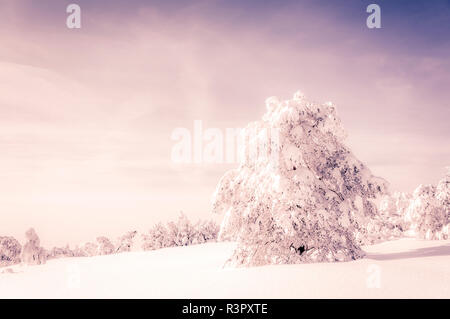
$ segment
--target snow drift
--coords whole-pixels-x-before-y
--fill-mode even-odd
[[[370,246],[362,246],[366,253],[365,258],[346,263],[324,263],[268,266],[247,268],[223,268],[223,264],[236,247],[233,242],[211,243],[198,245],[168,248],[144,252],[131,252],[102,256],[53,259],[42,265],[33,266],[15,265],[0,270],[0,298],[209,298],[403,298],[450,298],[450,241],[429,241],[414,239],[403,239]]]

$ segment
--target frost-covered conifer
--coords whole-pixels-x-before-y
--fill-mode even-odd
[[[332,103],[318,104],[307,101],[301,93],[296,93],[292,100],[280,101],[276,98],[270,98],[266,101],[267,111],[262,120],[251,124],[244,131],[244,146],[242,159],[239,167],[226,173],[220,181],[213,199],[213,212],[225,213],[220,232],[220,239],[236,240],[239,244],[229,263],[240,265],[255,265],[320,261],[344,261],[360,258],[363,254],[359,244],[370,241],[371,233],[367,230],[369,224],[378,226],[379,220],[375,199],[386,192],[387,184],[384,180],[374,177],[366,166],[356,158],[344,143],[345,134]]]
[[[44,264],[46,261],[47,254],[44,248],[40,246],[40,240],[34,229],[32,227],[25,233],[27,241],[24,246],[22,252],[22,257],[21,259],[24,263],[32,265],[39,264]]]
[[[0,267],[7,266],[15,264],[20,263],[21,259],[20,257],[22,248],[20,244],[15,238],[7,236],[0,236]]]

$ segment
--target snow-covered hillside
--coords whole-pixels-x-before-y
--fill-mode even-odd
[[[450,240],[432,241],[425,241],[413,239],[402,239],[376,245],[363,247],[367,254],[365,258],[351,262],[286,265],[277,265],[247,268],[222,268],[225,262],[235,248],[233,243],[213,243],[183,247],[169,248],[146,252],[131,252],[105,256],[77,258],[65,258],[53,260],[44,265],[30,266],[18,265],[0,270],[0,298],[169,298],[394,298],[450,298]]]

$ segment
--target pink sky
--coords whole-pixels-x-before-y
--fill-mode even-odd
[[[448,42],[425,54],[389,41],[383,42],[370,30],[357,29],[340,21],[329,12],[306,8],[296,11],[280,9],[267,18],[246,23],[232,7],[218,19],[205,13],[201,4],[171,12],[152,5],[141,8],[132,17],[105,10],[82,10],[83,25],[79,31],[65,28],[66,11],[32,13],[33,8],[7,1],[0,5],[0,150],[0,235],[12,235],[21,239],[27,227],[34,226],[45,246],[71,244],[92,240],[98,235],[116,236],[131,229],[146,230],[156,222],[175,218],[181,209],[193,219],[210,217],[210,197],[221,175],[233,164],[175,166],[171,161],[171,133],[177,126],[192,129],[194,119],[202,119],[205,127],[242,127],[263,115],[265,98],[274,95],[289,99],[298,88],[317,101],[334,101],[348,134],[348,144],[357,156],[371,168],[373,173],[387,179],[394,190],[411,191],[420,183],[436,183],[450,163],[449,136],[449,73]],[[273,26],[290,28],[285,34],[273,32]]]

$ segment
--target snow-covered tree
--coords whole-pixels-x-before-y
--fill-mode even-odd
[[[27,241],[24,246],[22,252],[22,257],[21,259],[24,263],[32,265],[37,264],[44,264],[46,261],[47,254],[44,248],[40,246],[40,240],[34,229],[32,227],[25,233]]]
[[[86,245],[90,244],[94,245],[95,249],[94,247],[91,251],[94,255],[96,253],[96,249],[97,247],[96,245],[92,243],[88,243],[81,246],[75,246],[75,247],[72,251],[73,253],[73,257],[84,257],[93,256],[93,255],[89,255],[86,251]]]
[[[99,254],[98,252],[99,246],[97,243],[93,242],[87,242],[82,245],[81,250],[85,256],[89,257],[98,255]]]
[[[411,200],[411,195],[407,193],[395,192],[395,193],[384,196],[380,204],[380,217],[383,222],[381,226],[383,226],[378,230],[381,238],[384,239],[394,238],[403,236],[410,227],[410,223],[405,219],[406,212],[410,204]]]
[[[269,98],[266,102],[267,111],[262,120],[251,124],[244,130],[242,155],[239,167],[226,173],[220,181],[213,199],[213,212],[225,214],[219,235],[222,240],[230,239],[238,241],[238,246],[230,260],[233,265],[255,265],[320,261],[345,261],[359,258],[364,255],[359,245],[370,241],[376,226],[380,223],[375,200],[387,191],[387,184],[383,179],[374,177],[366,166],[356,158],[344,143],[345,134],[336,113],[336,109],[331,103],[319,104],[308,102],[301,93],[297,92],[292,100],[280,101],[276,98]]]
[[[14,237],[4,236],[0,236],[0,267],[7,266],[15,264],[20,263],[21,257],[20,259],[22,247],[20,244]]]
[[[450,183],[450,168],[447,168],[447,173],[437,186],[431,185],[419,185],[413,193],[395,193],[384,198],[380,205],[380,211],[381,217],[387,226],[378,233],[384,233],[387,229],[391,228],[390,235],[395,236],[405,235],[412,236],[423,239],[447,239],[449,236],[449,231]]]
[[[152,250],[159,249],[172,246],[174,242],[169,238],[169,234],[168,230],[162,223],[158,223],[149,230],[148,234],[142,234],[142,246],[143,250]]]
[[[195,233],[196,237],[194,241],[194,243],[204,243],[216,240],[218,235],[219,229],[219,227],[214,221],[211,220],[207,221],[199,221],[194,227],[196,231]]]
[[[406,211],[405,220],[410,223],[410,229],[413,234],[420,238],[427,239],[448,239],[449,237],[450,209],[449,198],[450,173],[448,168],[446,176],[439,182],[437,187],[432,185],[419,185],[413,193],[411,201]]]
[[[52,259],[68,257],[74,257],[75,255],[74,251],[70,249],[69,245],[64,246],[66,247],[54,247],[49,251],[47,251],[47,260]]]
[[[169,238],[173,243],[174,246],[185,246],[193,243],[193,241],[196,237],[196,231],[192,224],[184,213],[180,213],[179,217],[177,222],[169,222],[168,225]]]
[[[446,214],[447,219],[446,224],[448,225],[450,216],[449,218],[450,212],[449,214],[450,206],[450,166],[449,166],[447,167],[446,168],[446,174],[439,182],[436,189],[436,195],[435,195],[437,199],[442,206]]]
[[[97,255],[107,255],[112,254],[115,252],[115,248],[114,246],[108,238],[104,236],[99,236],[101,237],[97,237]]]
[[[150,229],[148,233],[142,235],[142,248],[145,250],[151,250],[176,246],[183,246],[203,243],[215,240],[217,239],[218,229],[218,225],[212,221],[199,221],[195,224],[192,224],[186,216],[182,212],[176,222],[172,221],[168,222],[166,226],[161,223],[159,223]]]
[[[116,246],[116,253],[127,252],[131,251],[131,249],[133,245],[133,240],[137,233],[137,231],[129,231],[118,239],[118,242]]]

